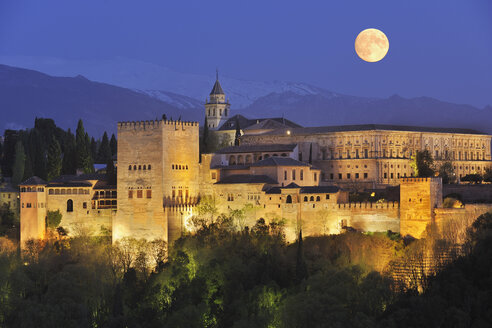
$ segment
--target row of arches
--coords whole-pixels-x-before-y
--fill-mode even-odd
[[[258,156],[255,159],[251,154],[245,155],[230,155],[229,158],[229,165],[231,165],[252,164],[254,160],[255,161],[259,161],[272,157],[288,157],[287,153],[283,153],[279,154],[276,153],[272,154],[266,154]]]
[[[189,170],[188,165],[174,164],[172,164],[172,170]]]

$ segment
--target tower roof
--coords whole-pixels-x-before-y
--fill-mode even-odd
[[[218,79],[217,79],[210,94],[211,95],[223,95],[225,94],[220,84]]]

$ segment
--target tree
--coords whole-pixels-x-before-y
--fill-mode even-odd
[[[112,134],[110,141],[110,147],[112,155],[113,156],[115,156],[117,153],[117,142],[116,138],[114,134]]]
[[[76,174],[77,162],[76,143],[74,135],[71,133],[70,129],[68,129],[66,137],[64,144],[65,144],[64,149],[62,164],[62,174]]]
[[[90,141],[91,158],[94,160],[92,161],[96,160],[98,152],[97,142],[95,140],[93,136]]]
[[[92,160],[90,152],[90,141],[87,134],[85,132],[82,120],[79,119],[77,128],[76,133],[76,143],[77,165],[76,169],[82,169],[84,173],[92,173],[93,169]]]
[[[433,159],[429,151],[427,149],[423,151],[417,151],[412,157],[411,167],[414,171],[414,175],[417,177],[430,177],[434,175],[433,163]]]
[[[456,178],[453,166],[451,162],[450,161],[446,161],[440,166],[439,171],[439,175],[442,179],[443,184],[448,184],[455,183],[456,179]]]
[[[236,123],[236,128],[234,144],[235,146],[239,146],[240,142],[241,132],[239,120],[237,116],[236,115],[235,125]]]
[[[26,152],[26,156],[24,174],[23,179],[25,180],[34,175],[31,158],[29,152]]]
[[[492,182],[492,168],[488,167],[487,169],[486,167],[483,177],[483,181],[486,182]]]
[[[53,135],[49,148],[47,158],[47,180],[50,181],[60,175],[62,168],[62,159],[61,148],[59,143]]]
[[[110,185],[116,185],[116,181],[117,177],[116,173],[116,169],[114,165],[113,161],[110,157],[107,162],[106,169],[106,175],[107,183]]]
[[[18,131],[12,130],[5,130],[4,135],[3,149],[2,168],[2,172],[4,176],[11,177],[13,173],[12,170],[14,164],[15,158],[15,153],[17,141],[19,140],[19,135]]]
[[[481,175],[479,174],[468,174],[461,178],[461,181],[464,181],[473,183],[477,184],[481,182],[483,180]]]
[[[46,219],[47,221],[46,223],[48,228],[54,229],[58,227],[60,224],[62,219],[62,215],[60,211],[59,210],[53,211],[48,210]]]
[[[98,163],[108,163],[108,161],[112,159],[112,153],[107,133],[105,131],[104,133],[99,148],[98,153],[96,158]]]
[[[12,181],[13,185],[18,185],[21,181],[24,176],[25,163],[26,157],[24,150],[24,148],[21,141],[20,140],[16,142],[15,151],[15,158],[14,163],[12,169]]]
[[[208,151],[208,140],[209,136],[208,121],[207,117],[205,117],[203,133],[202,132],[201,145],[201,153],[207,153]]]
[[[295,279],[297,283],[299,283],[303,280],[307,278],[308,273],[306,263],[304,257],[303,244],[302,233],[302,229],[299,229],[299,234],[297,246],[296,264]]]

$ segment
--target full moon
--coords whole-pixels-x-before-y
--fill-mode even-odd
[[[367,62],[377,62],[383,59],[387,53],[389,49],[389,43],[388,39],[385,34],[381,31],[377,29],[370,28],[360,32],[355,41],[355,50],[359,57],[363,60]]]

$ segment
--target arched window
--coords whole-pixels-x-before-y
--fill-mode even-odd
[[[188,165],[186,165],[186,170],[188,170]]]
[[[141,170],[141,165],[139,165],[138,168],[138,170]]]
[[[266,159],[270,157],[270,155],[269,154],[265,154],[264,157]]]
[[[292,203],[292,199],[291,195],[288,195],[286,199],[286,203]]]
[[[143,170],[146,170],[146,165],[143,165]]]
[[[172,170],[176,169],[175,168],[174,164],[172,164]]]
[[[310,201],[314,201],[314,196],[311,196],[310,199]]]
[[[129,164],[128,170],[131,170],[132,166],[130,165]]]
[[[317,196],[316,199],[316,201],[320,201],[320,196]]]
[[[234,155],[233,157],[232,154],[229,158],[229,165],[234,165],[236,164],[236,160]]]
[[[73,202],[70,198],[68,201],[67,199],[67,212],[73,212]]]
[[[151,165],[149,163],[148,167],[148,170],[151,170]]]
[[[137,170],[137,166],[135,164],[133,167],[133,170]]]
[[[305,203],[306,202],[308,201],[308,197],[306,195],[304,198]]]

